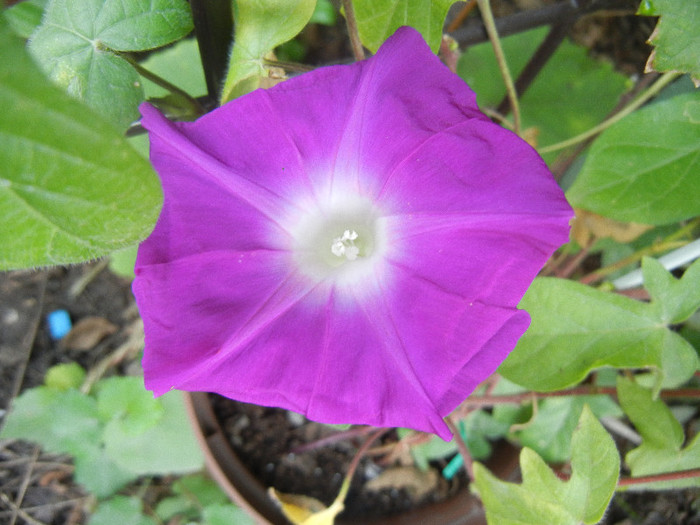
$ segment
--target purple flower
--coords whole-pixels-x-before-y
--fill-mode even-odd
[[[402,27],[370,59],[352,65],[323,68],[237,99],[192,123],[171,123],[149,105],[142,106],[143,124],[150,132],[152,161],[162,180],[166,200],[153,234],[140,246],[133,288],[145,323],[146,344],[143,362],[146,386],[158,395],[172,389],[215,392],[242,401],[291,409],[320,422],[402,426],[451,436],[443,418],[501,363],[529,325],[529,314],[515,308],[532,280],[554,250],[567,240],[572,211],[543,162],[528,144],[479,113],[474,93],[435,57],[416,31]]]

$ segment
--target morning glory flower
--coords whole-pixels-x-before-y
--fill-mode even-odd
[[[501,363],[529,325],[529,315],[515,306],[552,252],[567,240],[572,211],[544,163],[527,143],[490,121],[478,109],[473,91],[438,60],[415,30],[402,27],[385,43],[373,58],[350,65],[325,67],[239,98],[190,123],[171,123],[150,105],[142,105],[143,125],[150,131],[151,159],[162,180],[165,202],[154,232],[140,245],[133,287],[146,333],[143,364],[146,386],[158,396],[172,389],[215,392],[237,400],[294,410],[323,423],[408,427],[451,437],[443,418]]]

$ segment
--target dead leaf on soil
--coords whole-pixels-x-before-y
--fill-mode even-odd
[[[90,316],[82,319],[74,325],[70,332],[65,337],[62,342],[66,348],[70,350],[85,351],[92,349],[101,341],[106,337],[116,332],[119,328],[102,317]]]
[[[424,472],[414,467],[395,467],[386,470],[375,478],[367,482],[365,486],[369,491],[379,491],[386,488],[404,489],[413,497],[414,501],[419,502],[426,496],[437,489],[440,480],[437,472],[431,469]]]

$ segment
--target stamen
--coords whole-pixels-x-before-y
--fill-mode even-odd
[[[354,242],[358,237],[356,230],[345,230],[341,237],[334,238],[331,247],[331,252],[338,257],[345,257],[347,260],[352,261],[356,260],[359,254],[359,248],[355,246]]]

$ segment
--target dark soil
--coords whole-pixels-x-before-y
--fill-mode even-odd
[[[302,494],[315,498],[328,507],[337,496],[349,465],[363,440],[367,439],[367,434],[334,442],[312,450],[298,451],[302,447],[337,434],[337,430],[308,420],[299,415],[282,410],[235,402],[220,396],[211,395],[215,412],[233,448],[247,468],[266,486],[287,494]],[[366,484],[370,480],[377,480],[387,466],[382,460],[386,454],[376,456],[370,455],[362,460],[353,480],[345,505],[344,518],[353,519],[368,518],[406,512],[425,504],[444,500],[467,485],[466,477],[462,472],[449,482],[438,474],[446,463],[435,464],[435,470],[428,475],[416,469],[403,469],[405,486],[395,484],[378,489]],[[424,494],[415,492],[415,482],[427,479],[434,483],[431,490]],[[375,446],[397,442],[395,432],[390,432]]]
[[[6,411],[20,391],[40,385],[48,368],[59,363],[77,362],[88,370],[106,356],[126,338],[122,330],[136,314],[128,282],[112,274],[99,263],[47,270],[0,273],[0,403],[0,429]],[[91,498],[81,487],[72,481],[73,466],[70,457],[48,454],[33,444],[3,440],[0,444],[0,523],[62,525],[82,524],[86,521]],[[47,313],[60,308],[68,310],[75,327],[82,319],[98,317],[117,328],[112,334],[106,334],[89,349],[78,350],[51,339],[46,322]],[[112,372],[124,373],[124,364]]]
[[[700,490],[694,489],[660,492],[631,492],[617,494],[607,512],[605,518],[601,521],[601,525],[700,525]]]

